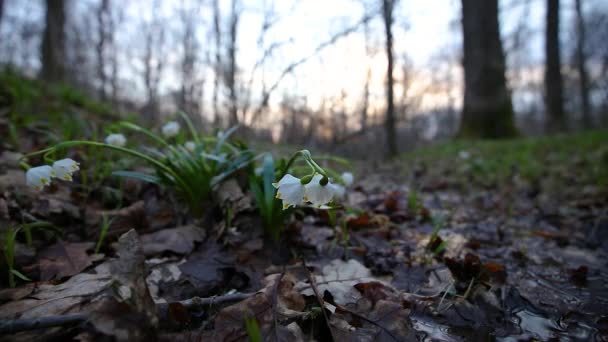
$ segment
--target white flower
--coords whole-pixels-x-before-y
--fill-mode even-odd
[[[180,126],[178,122],[174,121],[170,121],[162,127],[162,133],[164,137],[169,138],[176,136],[179,132],[180,130]]]
[[[56,161],[55,161],[52,168],[54,172],[54,176],[63,180],[72,181],[72,175],[74,172],[79,170],[79,163],[71,159],[68,158]]]
[[[189,152],[194,152],[196,148],[196,144],[194,142],[190,141],[189,141],[185,143],[184,146]]]
[[[290,174],[286,174],[278,183],[273,183],[273,185],[277,190],[276,198],[283,200],[283,209],[287,209],[291,206],[295,206],[301,204],[303,201],[305,190],[305,186],[301,182],[299,178],[295,177]]]
[[[459,155],[460,158],[464,160],[468,160],[470,157],[470,153],[467,151],[465,150],[461,150],[463,151],[460,151],[458,155]]]
[[[29,169],[26,173],[26,184],[31,187],[38,191],[39,191],[44,187],[51,184],[51,178],[55,176],[54,170],[51,166],[46,165],[40,166]]]
[[[304,201],[311,202],[314,206],[319,208],[324,205],[331,201],[334,196],[336,192],[335,185],[329,182],[324,186],[320,184],[321,179],[322,181],[323,176],[319,174],[316,174],[309,183],[305,185],[305,192]]]
[[[346,186],[349,186],[353,184],[354,178],[353,174],[349,172],[343,172],[341,176],[342,180]]]
[[[105,139],[105,143],[116,146],[123,147],[126,143],[126,139],[124,135],[122,134],[109,134]]]
[[[341,185],[337,184],[328,184],[328,186],[331,186],[334,193],[334,197],[338,199],[340,199],[344,198],[346,191],[345,187]]]

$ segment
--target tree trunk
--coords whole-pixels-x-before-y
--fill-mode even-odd
[[[229,105],[229,122],[230,126],[238,125],[238,110],[236,82],[236,75],[237,69],[236,60],[237,34],[239,17],[237,0],[232,0],[230,21],[229,24],[229,41],[227,50],[228,64],[228,70],[226,70],[226,85],[228,89]]]
[[[3,16],[4,8],[4,0],[0,0],[0,24],[1,26]]]
[[[41,47],[42,65],[41,75],[44,80],[55,82],[64,80],[65,40],[65,0],[46,0],[46,5],[45,26],[43,39]]]
[[[465,85],[463,111],[459,134],[460,137],[479,138],[503,138],[515,136],[517,133],[514,122],[514,117],[510,92],[507,88],[505,76],[505,59],[500,35],[498,17],[498,0],[462,0],[462,14],[463,48],[464,56],[463,61]]]
[[[221,17],[219,0],[214,0],[213,5],[214,39],[215,37],[215,50],[214,73],[214,85],[212,101],[213,113],[213,120],[214,126],[218,127],[221,126],[219,107],[219,94],[220,80],[222,79],[221,48]]]
[[[106,86],[107,81],[106,72],[106,46],[108,39],[108,30],[110,23],[109,0],[101,0],[100,6],[97,11],[98,37],[98,41],[96,45],[97,61],[97,75],[99,79],[99,96],[102,102],[107,99]]]
[[[565,125],[564,118],[562,81],[560,55],[559,32],[559,0],[547,0],[545,54],[546,59],[545,74],[545,93],[546,111],[548,115],[549,122],[549,131],[554,132],[563,130]]]
[[[394,0],[383,0],[383,15],[385,31],[386,35],[385,48],[387,60],[386,100],[387,104],[385,123],[386,136],[388,152],[389,156],[395,156],[397,153],[396,130],[394,99],[394,83],[393,70],[394,66],[393,45],[393,34],[392,30],[393,18]]]
[[[585,42],[586,37],[585,30],[585,26],[583,17],[581,0],[575,0],[577,32],[577,38],[576,59],[580,85],[580,92],[582,111],[583,128],[588,128],[592,126],[591,110],[589,96],[589,84],[588,75],[586,67]]]

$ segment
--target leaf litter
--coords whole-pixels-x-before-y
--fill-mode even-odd
[[[67,229],[62,236],[45,234],[34,241],[39,253],[22,259],[31,261],[22,268],[35,282],[21,282],[18,288],[0,290],[0,318],[1,322],[84,314],[87,320],[63,326],[11,333],[10,340],[55,339],[74,338],[92,340],[109,337],[120,341],[156,338],[161,340],[248,341],[247,322],[255,322],[264,341],[337,341],[488,340],[602,340],[608,338],[607,210],[606,191],[589,185],[579,192],[566,188],[558,192],[532,191],[527,183],[513,182],[504,187],[481,186],[467,192],[454,174],[446,172],[439,183],[436,170],[426,169],[415,174],[417,188],[392,182],[374,172],[347,194],[347,205],[357,211],[338,215],[337,225],[332,225],[325,212],[305,208],[295,214],[298,220],[286,228],[281,247],[263,239],[262,230],[251,205],[251,196],[235,179],[225,183],[216,193],[217,207],[210,208],[208,216],[196,221],[184,216],[158,188],[137,186],[122,209],[101,208],[100,203],[80,204],[70,191],[51,189],[49,195],[27,202],[28,191],[16,196],[16,186],[1,185],[2,220],[14,219],[16,212],[51,221]],[[114,218],[102,256],[93,254],[94,229],[102,214]],[[434,217],[445,218],[437,233]],[[231,226],[225,224],[226,213],[231,213]]]

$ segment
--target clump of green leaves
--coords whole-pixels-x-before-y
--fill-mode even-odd
[[[177,194],[189,207],[193,215],[199,216],[203,213],[204,204],[208,199],[212,188],[235,172],[249,165],[254,158],[253,153],[243,144],[233,144],[227,141],[237,128],[232,128],[218,136],[204,136],[196,130],[187,115],[179,113],[188,128],[194,147],[189,149],[179,143],[176,139],[170,140],[145,128],[130,122],[121,122],[115,125],[114,129],[128,130],[146,136],[154,144],[137,149],[135,147],[114,145],[100,142],[83,140],[76,140],[61,142],[49,148],[29,154],[26,157],[43,153],[45,160],[52,160],[54,155],[60,150],[76,146],[85,146],[109,149],[144,162],[153,167],[155,172],[149,173],[127,170],[115,171],[111,174],[118,176],[136,178],[140,180],[165,186],[174,190]]]
[[[259,211],[265,230],[275,241],[279,239],[282,228],[286,220],[291,214],[293,209],[283,210],[282,201],[276,198],[276,191],[273,185],[275,180],[277,171],[275,168],[274,160],[271,154],[266,154],[263,160],[259,175],[254,174],[250,176],[250,188],[254,196],[256,205]]]

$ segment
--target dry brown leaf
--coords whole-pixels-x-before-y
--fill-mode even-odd
[[[167,251],[179,254],[189,254],[194,250],[195,242],[200,242],[204,240],[205,236],[205,231],[198,227],[189,225],[175,228],[162,230],[154,233],[142,235],[140,238],[144,255],[149,256]]]
[[[86,251],[94,248],[94,243],[90,242],[80,243],[67,243],[59,240],[57,243],[49,247],[40,253],[39,267],[40,269],[40,280],[47,281],[53,279],[60,279],[80,273],[88,267],[92,265],[93,260]]]

